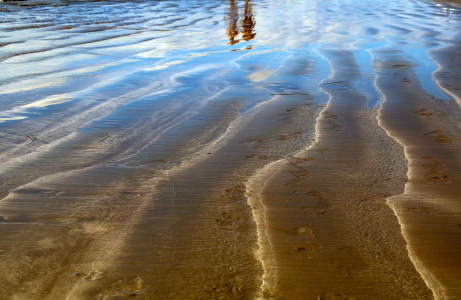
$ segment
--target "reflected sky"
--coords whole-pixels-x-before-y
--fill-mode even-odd
[[[460,27],[460,8],[452,5],[425,1],[381,1],[370,1],[332,0],[328,1],[230,0],[222,2],[206,2],[196,0],[113,3],[101,2],[74,3],[67,6],[39,6],[26,8],[3,4],[0,19],[0,29],[2,36],[0,51],[0,64],[3,71],[0,75],[0,93],[3,97],[0,109],[6,113],[19,104],[25,106],[52,96],[76,91],[144,69],[156,70],[179,67],[178,61],[189,61],[206,55],[213,64],[215,56],[220,62],[229,61],[231,66],[235,56],[223,57],[221,53],[228,51],[246,50],[240,56],[263,53],[269,51],[283,51],[290,56],[301,56],[303,51],[320,50],[310,54],[322,60],[321,49],[338,49],[353,50],[364,75],[362,84],[370,95],[375,93],[372,88],[374,73],[372,61],[373,49],[390,49],[402,51],[415,63],[415,73],[426,89],[437,98],[447,98],[446,94],[440,90],[432,78],[432,74],[439,68],[431,59],[430,51],[444,47],[457,37]],[[267,69],[276,70],[282,66],[283,62],[264,62]],[[370,96],[370,108],[379,103],[378,96]]]
[[[239,272],[242,249],[252,257],[255,244],[253,238],[246,244],[235,243],[240,238],[216,223],[227,201],[255,209],[245,198],[251,189],[248,180],[265,168],[269,174],[261,177],[261,183],[270,187],[270,178],[296,187],[288,198],[321,195],[313,187],[326,191],[316,212],[303,204],[295,209],[309,218],[326,217],[325,228],[343,228],[341,221],[350,217],[350,227],[344,227],[344,234],[373,244],[373,260],[385,267],[379,257],[383,257],[404,273],[398,260],[381,248],[382,239],[358,227],[357,219],[371,227],[375,217],[381,227],[370,228],[384,234],[393,212],[382,219],[378,216],[389,196],[403,193],[403,186],[419,183],[404,174],[408,167],[419,166],[421,175],[429,176],[428,187],[437,181],[442,185],[453,175],[443,175],[441,165],[452,166],[458,170],[460,104],[459,69],[451,68],[449,59],[458,60],[461,25],[461,9],[455,5],[421,0],[239,0],[142,1],[70,1],[63,5],[16,6],[0,3],[0,155],[2,179],[0,193],[9,197],[3,206],[6,210],[38,195],[44,199],[49,197],[39,191],[75,189],[75,198],[65,198],[61,205],[42,199],[53,213],[80,211],[79,204],[68,206],[68,199],[83,199],[99,188],[111,199],[120,200],[121,225],[128,231],[123,245],[137,245],[130,242],[131,236],[150,241],[148,245],[164,251],[163,242],[179,245],[176,234],[152,236],[152,217],[171,218],[163,213],[173,207],[181,211],[181,226],[171,225],[175,232],[184,232],[183,254],[162,257],[150,248],[146,252],[149,261],[163,260],[176,265],[171,257],[187,259],[190,254],[216,254],[217,262],[226,262],[228,252],[216,250],[215,245],[195,244],[189,233],[208,243],[216,237],[210,228],[217,225],[222,235],[223,245],[236,245],[234,263],[225,267]],[[170,284],[186,285],[173,267],[168,276],[158,271],[159,279],[170,282],[161,286],[181,295],[170,299],[204,298]],[[31,231],[24,230],[25,239],[15,237],[9,262],[17,262],[16,246],[27,254],[30,242],[38,241],[32,232],[36,226],[31,222]],[[337,204],[343,205],[347,216],[323,211],[328,205],[330,194],[338,194]],[[39,272],[49,266],[48,260],[39,260],[43,268],[31,264],[25,269],[13,263],[28,282],[32,277],[28,270]],[[75,226],[98,223],[97,206],[92,206]],[[411,162],[412,148],[425,146],[428,141],[431,149],[446,149],[448,154],[420,152]],[[213,203],[209,214],[188,211],[188,205],[209,201]],[[44,224],[49,225],[38,216],[49,208],[34,205],[22,209]],[[153,209],[131,218],[125,200],[132,197],[134,207]],[[101,269],[123,269],[131,263],[97,258],[102,263],[111,262]],[[33,284],[47,289],[67,278],[55,273],[47,284]],[[278,232],[297,239],[294,228],[303,224],[293,224]],[[427,169],[429,156],[451,158]],[[308,254],[305,246],[294,244],[290,251],[296,255]],[[255,212],[248,232],[261,232]],[[349,191],[355,206],[348,206],[343,197],[343,190]],[[191,215],[198,216],[198,227],[194,230],[187,221]],[[77,245],[79,240],[56,231],[57,236]],[[375,284],[385,271],[368,272]],[[24,199],[20,186],[36,186]],[[132,191],[134,180],[142,196],[142,204]],[[296,276],[306,291],[312,288],[304,284],[308,277]],[[366,283],[348,288],[373,290]],[[282,197],[273,197],[270,201],[291,204]],[[71,284],[87,284],[72,275]],[[362,273],[348,279],[360,280],[369,276]],[[204,291],[200,284],[191,281],[189,286]],[[342,271],[334,276],[326,275],[327,280],[348,274]],[[119,184],[122,197],[110,189]],[[381,187],[380,183],[392,186],[392,193]],[[9,220],[0,214],[3,225],[10,226]],[[13,222],[28,218],[19,215],[12,217]],[[157,199],[166,206],[157,211]],[[402,227],[397,226],[394,233],[400,237]],[[250,215],[234,219],[236,225]],[[312,298],[332,298],[333,293]],[[388,284],[379,284],[385,294]],[[60,251],[71,249],[64,243]],[[280,270],[288,270],[282,260]],[[102,224],[111,217],[101,216]],[[343,266],[333,265],[335,273]],[[244,263],[253,273],[258,270]],[[21,286],[24,293],[35,293]],[[112,207],[107,201],[101,207]],[[340,247],[332,242],[330,249]],[[414,141],[406,136],[419,136]],[[326,258],[319,262],[337,261]],[[300,274],[309,269],[299,268]]]

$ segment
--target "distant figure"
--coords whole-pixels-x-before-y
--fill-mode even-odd
[[[235,40],[235,37],[240,33],[237,29],[238,15],[238,13],[234,0],[229,0],[230,4],[229,11],[229,21],[228,28],[226,32],[227,35],[229,39],[229,43],[227,44],[235,44],[239,42],[239,40]]]
[[[245,3],[245,8],[244,12],[245,16],[242,22],[242,36],[243,40],[248,41],[254,38],[256,34],[252,32],[254,27],[255,27],[255,23],[252,12],[252,7],[250,3],[250,0],[246,0]]]
[[[254,38],[256,34],[253,31],[255,24],[254,18],[252,12],[252,7],[249,0],[245,0],[244,17],[242,21],[240,30],[238,30],[238,24],[239,16],[237,7],[234,0],[229,0],[230,5],[229,8],[229,14],[228,25],[227,29],[226,34],[229,39],[228,45],[229,44],[233,45],[241,41],[237,37],[239,33],[241,33],[242,39],[248,41]]]

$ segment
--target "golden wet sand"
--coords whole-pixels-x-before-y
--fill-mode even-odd
[[[326,300],[365,299],[461,299],[461,108],[461,8],[452,1],[389,1],[376,4],[368,1],[282,1],[232,0],[220,2],[196,1],[118,2],[66,1],[42,3],[25,1],[0,3],[0,94],[0,299],[303,299]]]

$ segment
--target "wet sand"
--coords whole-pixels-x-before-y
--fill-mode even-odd
[[[461,299],[461,158],[459,152],[461,145],[461,9],[455,2],[395,1],[379,3],[366,1],[217,1],[149,2],[7,2],[0,4],[0,136],[0,298],[7,299],[220,299]]]

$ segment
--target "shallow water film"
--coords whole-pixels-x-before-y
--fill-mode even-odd
[[[0,9],[0,299],[219,299],[461,299],[461,5],[437,0],[316,0],[64,1],[3,1]]]

